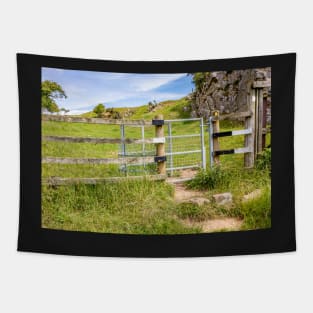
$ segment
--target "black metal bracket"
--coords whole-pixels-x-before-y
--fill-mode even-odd
[[[221,150],[215,151],[213,152],[214,156],[224,155],[229,154],[234,154],[235,152],[235,150],[234,149],[230,149],[228,150]]]
[[[164,125],[164,120],[158,120],[154,119],[153,121],[152,119],[152,125],[159,126],[160,126]]]
[[[223,132],[213,133],[213,138],[217,138],[221,137],[232,136],[232,131],[227,131]]]
[[[166,156],[155,156],[154,159],[155,162],[157,163],[161,162],[165,162],[166,160]]]

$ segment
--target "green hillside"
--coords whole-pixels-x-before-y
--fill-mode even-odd
[[[114,110],[120,113],[122,118],[129,119],[152,119],[155,115],[159,114],[163,114],[165,119],[169,119],[186,118],[190,117],[189,104],[189,100],[186,98],[175,100],[169,100],[158,103],[157,107],[153,111],[149,111],[149,106],[148,104],[136,107],[128,108],[126,107],[114,108]],[[97,117],[93,111],[81,114],[81,116],[86,117]],[[130,112],[131,114],[128,118],[124,115]]]
[[[160,102],[155,110],[150,112],[148,110],[148,105],[140,106],[135,109],[135,113],[131,116],[131,119],[152,119],[155,115],[159,114],[163,114],[163,115],[165,119],[169,119],[186,118],[190,117],[190,113],[189,110],[185,111],[184,112],[184,108],[188,109],[189,107],[189,101],[185,98],[181,98],[183,99],[175,100],[170,100],[162,102]]]

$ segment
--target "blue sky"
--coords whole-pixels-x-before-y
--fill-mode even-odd
[[[191,92],[193,87],[192,77],[186,73],[180,74],[140,74],[122,73],[100,72],[68,70],[53,68],[42,68],[42,80],[51,80],[60,84],[66,93],[68,97],[67,99],[57,99],[57,104],[61,107],[71,110],[70,114],[77,114],[92,110],[95,105],[102,102],[107,107],[129,107],[142,105],[154,100],[159,101],[179,99],[185,96]]]

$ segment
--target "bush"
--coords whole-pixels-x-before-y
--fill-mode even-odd
[[[98,116],[96,117],[101,118],[103,113],[105,112],[105,106],[101,103],[98,104],[98,105],[94,107],[93,112]]]
[[[187,183],[188,187],[195,189],[214,189],[218,187],[226,187],[229,185],[230,179],[229,175],[223,170],[219,167],[214,167],[213,169],[203,170],[202,170],[198,173],[194,179]]]

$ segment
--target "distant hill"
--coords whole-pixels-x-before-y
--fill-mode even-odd
[[[190,117],[190,101],[185,97],[178,100],[169,100],[158,103],[156,107],[151,110],[148,104],[136,107],[130,107],[114,108],[113,110],[119,113],[120,117],[126,119],[131,119],[135,120],[144,119],[152,119],[156,115],[163,113],[164,119],[169,119],[186,118]],[[96,117],[96,113],[92,112],[87,112],[80,115],[80,116],[85,117]],[[108,118],[109,118],[109,114],[106,114]]]

